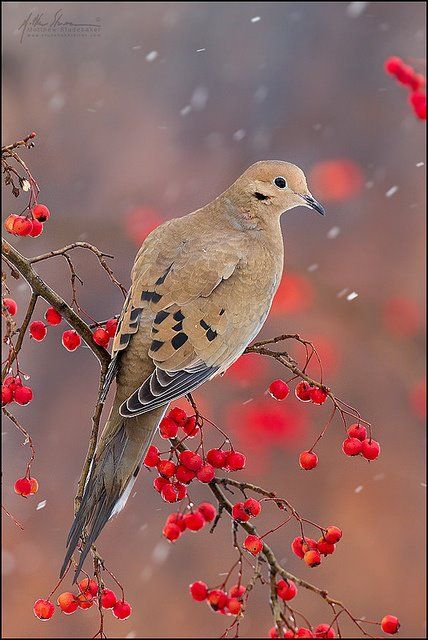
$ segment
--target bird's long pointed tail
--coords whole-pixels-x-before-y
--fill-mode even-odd
[[[166,407],[151,411],[133,418],[124,418],[118,414],[117,408],[113,406],[94,458],[85,487],[82,499],[68,536],[66,556],[60,572],[61,578],[66,571],[81,537],[83,542],[81,553],[74,577],[75,582],[93,544],[110,517],[122,509],[131,491],[143,459]]]

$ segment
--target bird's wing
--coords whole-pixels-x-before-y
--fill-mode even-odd
[[[120,414],[125,417],[132,417],[159,407],[191,391],[213,376],[220,369],[224,354],[226,359],[234,345],[229,344],[227,340],[233,315],[227,313],[226,304],[221,295],[222,286],[233,274],[241,258],[240,249],[222,239],[211,239],[209,244],[181,237],[179,227],[173,237],[168,228],[161,241],[152,241],[138,254],[133,271],[132,285],[119,322],[113,348],[116,355],[130,344],[133,335],[138,332],[143,311],[149,309],[151,313],[151,343],[148,354],[155,366],[154,371],[132,395],[120,406]]]

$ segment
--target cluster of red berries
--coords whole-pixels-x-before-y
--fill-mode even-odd
[[[118,599],[116,595],[112,590],[104,588],[100,589],[96,581],[86,578],[79,582],[79,594],[74,594],[70,592],[64,592],[58,596],[57,603],[62,613],[69,615],[75,612],[78,608],[83,609],[89,609],[95,604],[101,605],[103,609],[111,609],[114,616],[121,620],[128,619],[132,611],[130,604],[123,599]],[[34,615],[41,620],[48,620],[54,615],[55,607],[51,601],[46,599],[38,599],[33,606]]]
[[[2,303],[3,306],[11,316],[12,316],[16,315],[17,311],[17,304],[15,300],[11,298],[3,298]]]
[[[275,627],[270,628],[269,634],[270,638],[278,638],[282,637],[287,638],[334,638],[335,634],[334,630],[330,624],[323,623],[316,626],[313,631],[310,628],[300,627],[294,630],[288,628],[281,636],[278,631]]]
[[[207,587],[206,582],[198,581],[191,584],[189,588],[191,597],[196,601],[201,602],[205,601],[212,610],[221,614],[232,615],[239,615],[243,606],[243,597],[247,589],[242,585],[238,584],[231,587],[228,592],[221,588],[215,588],[211,589]]]
[[[318,541],[305,537],[297,537],[292,541],[291,546],[292,551],[298,558],[303,559],[307,566],[312,568],[321,564],[321,556],[331,555],[335,550],[335,546],[340,540],[342,536],[342,530],[336,526],[333,525],[328,527],[323,533],[322,537]]]
[[[23,385],[20,376],[10,376],[4,379],[2,386],[2,404],[3,406],[12,402],[13,401],[22,406],[29,404],[33,398],[33,392],[31,387]]]
[[[380,444],[371,437],[367,435],[367,430],[361,423],[354,423],[347,429],[348,436],[342,444],[342,452],[351,457],[361,455],[366,459],[370,461],[374,460],[380,455]],[[306,470],[310,470],[316,467],[318,463],[318,457],[313,451],[309,450],[301,453],[299,457],[299,464],[302,469]]]
[[[111,318],[105,323],[105,328],[99,327],[94,330],[93,335],[93,339],[95,343],[105,348],[108,346],[110,339],[114,338],[118,324],[118,320],[115,318]]]
[[[352,425],[348,429],[348,437],[343,441],[342,449],[346,456],[356,456],[361,454],[364,458],[370,461],[376,459],[380,453],[380,447],[379,443],[370,437],[367,437],[367,430],[362,424],[357,423]]]
[[[272,638],[335,638],[336,635],[331,624],[322,623],[318,625],[312,630],[308,628],[301,627],[294,630],[288,629],[281,634],[277,631],[276,627],[272,627],[269,632],[269,637]],[[392,635],[398,632],[400,625],[398,619],[394,616],[390,615],[386,615],[382,620],[380,624],[382,629],[384,632]]]
[[[17,479],[15,483],[14,488],[15,493],[24,497],[35,494],[38,490],[39,486],[37,479],[28,475]]]
[[[323,405],[328,396],[327,390],[323,387],[319,387],[302,380],[296,385],[295,394],[298,399],[303,402],[311,402],[318,405]],[[277,400],[284,400],[289,395],[290,389],[286,382],[280,379],[272,381],[268,389],[271,396]]]
[[[187,449],[178,453],[174,448],[168,458],[162,458],[158,448],[151,444],[146,454],[144,461],[145,466],[157,469],[159,476],[155,478],[153,484],[155,489],[167,503],[180,502],[187,494],[187,486],[195,479],[203,483],[209,483],[215,477],[215,469],[223,468],[231,471],[235,471],[244,468],[246,460],[244,455],[232,449],[225,451],[221,449],[212,449],[204,456],[194,451]],[[192,437],[199,432],[195,416],[188,416],[184,410],[174,407],[160,423],[160,435],[165,439],[176,437],[180,427],[188,437]],[[171,459],[174,452],[176,456],[176,463]]]
[[[206,502],[201,504],[196,508],[192,507],[190,511],[183,513],[178,512],[172,513],[168,516],[163,531],[164,537],[173,542],[179,538],[186,529],[193,532],[199,531],[207,524],[212,522],[217,514],[216,508],[210,503]]]
[[[12,214],[7,217],[4,225],[7,232],[14,235],[36,237],[40,236],[43,232],[44,224],[50,217],[50,211],[45,205],[37,204],[31,210],[31,218],[23,215]]]
[[[418,73],[410,66],[405,64],[401,58],[395,56],[388,58],[385,62],[385,71],[396,78],[397,82],[405,86],[409,89],[409,102],[417,118],[422,120],[426,120],[426,103],[425,80],[424,76]]]

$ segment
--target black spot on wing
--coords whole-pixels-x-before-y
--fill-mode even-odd
[[[218,335],[216,331],[209,328],[206,333],[206,336],[208,340],[210,342],[215,339],[216,336]]]
[[[141,298],[142,302],[143,301],[153,302],[155,304],[159,302],[162,297],[162,295],[155,292],[145,291],[143,291]]]
[[[169,312],[162,310],[158,312],[154,320],[154,324],[160,324],[170,315]]]
[[[161,348],[165,342],[157,340],[153,340],[151,344],[150,350],[154,352],[155,352]]]
[[[220,316],[224,314],[225,310],[226,309],[222,308],[219,313]]]
[[[183,331],[172,338],[171,343],[175,350],[177,350],[188,340],[188,336]]]
[[[210,327],[204,320],[200,320],[200,324],[203,329],[206,330],[210,329]]]
[[[173,318],[176,322],[179,322],[185,319],[183,318],[185,317],[181,311],[182,310],[179,310],[174,313]]]
[[[181,321],[174,325],[172,328],[174,331],[178,332],[182,331],[183,326]]]
[[[158,278],[156,282],[155,283],[156,286],[159,285],[163,284],[172,266],[172,263],[166,270],[164,274]]]

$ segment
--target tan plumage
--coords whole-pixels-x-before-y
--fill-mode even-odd
[[[70,532],[63,572],[82,534],[86,536],[77,574],[91,545],[111,515],[123,506],[158,424],[170,401],[188,393],[228,368],[243,352],[262,326],[281,278],[283,263],[283,244],[279,218],[284,211],[299,205],[311,207],[323,214],[323,209],[309,194],[304,173],[295,165],[277,160],[255,163],[227,190],[206,206],[188,215],[162,224],[147,237],[137,255],[131,275],[131,287],[123,308],[113,346],[113,357],[107,384],[115,377],[117,385],[113,406],[101,437],[79,511]]]

